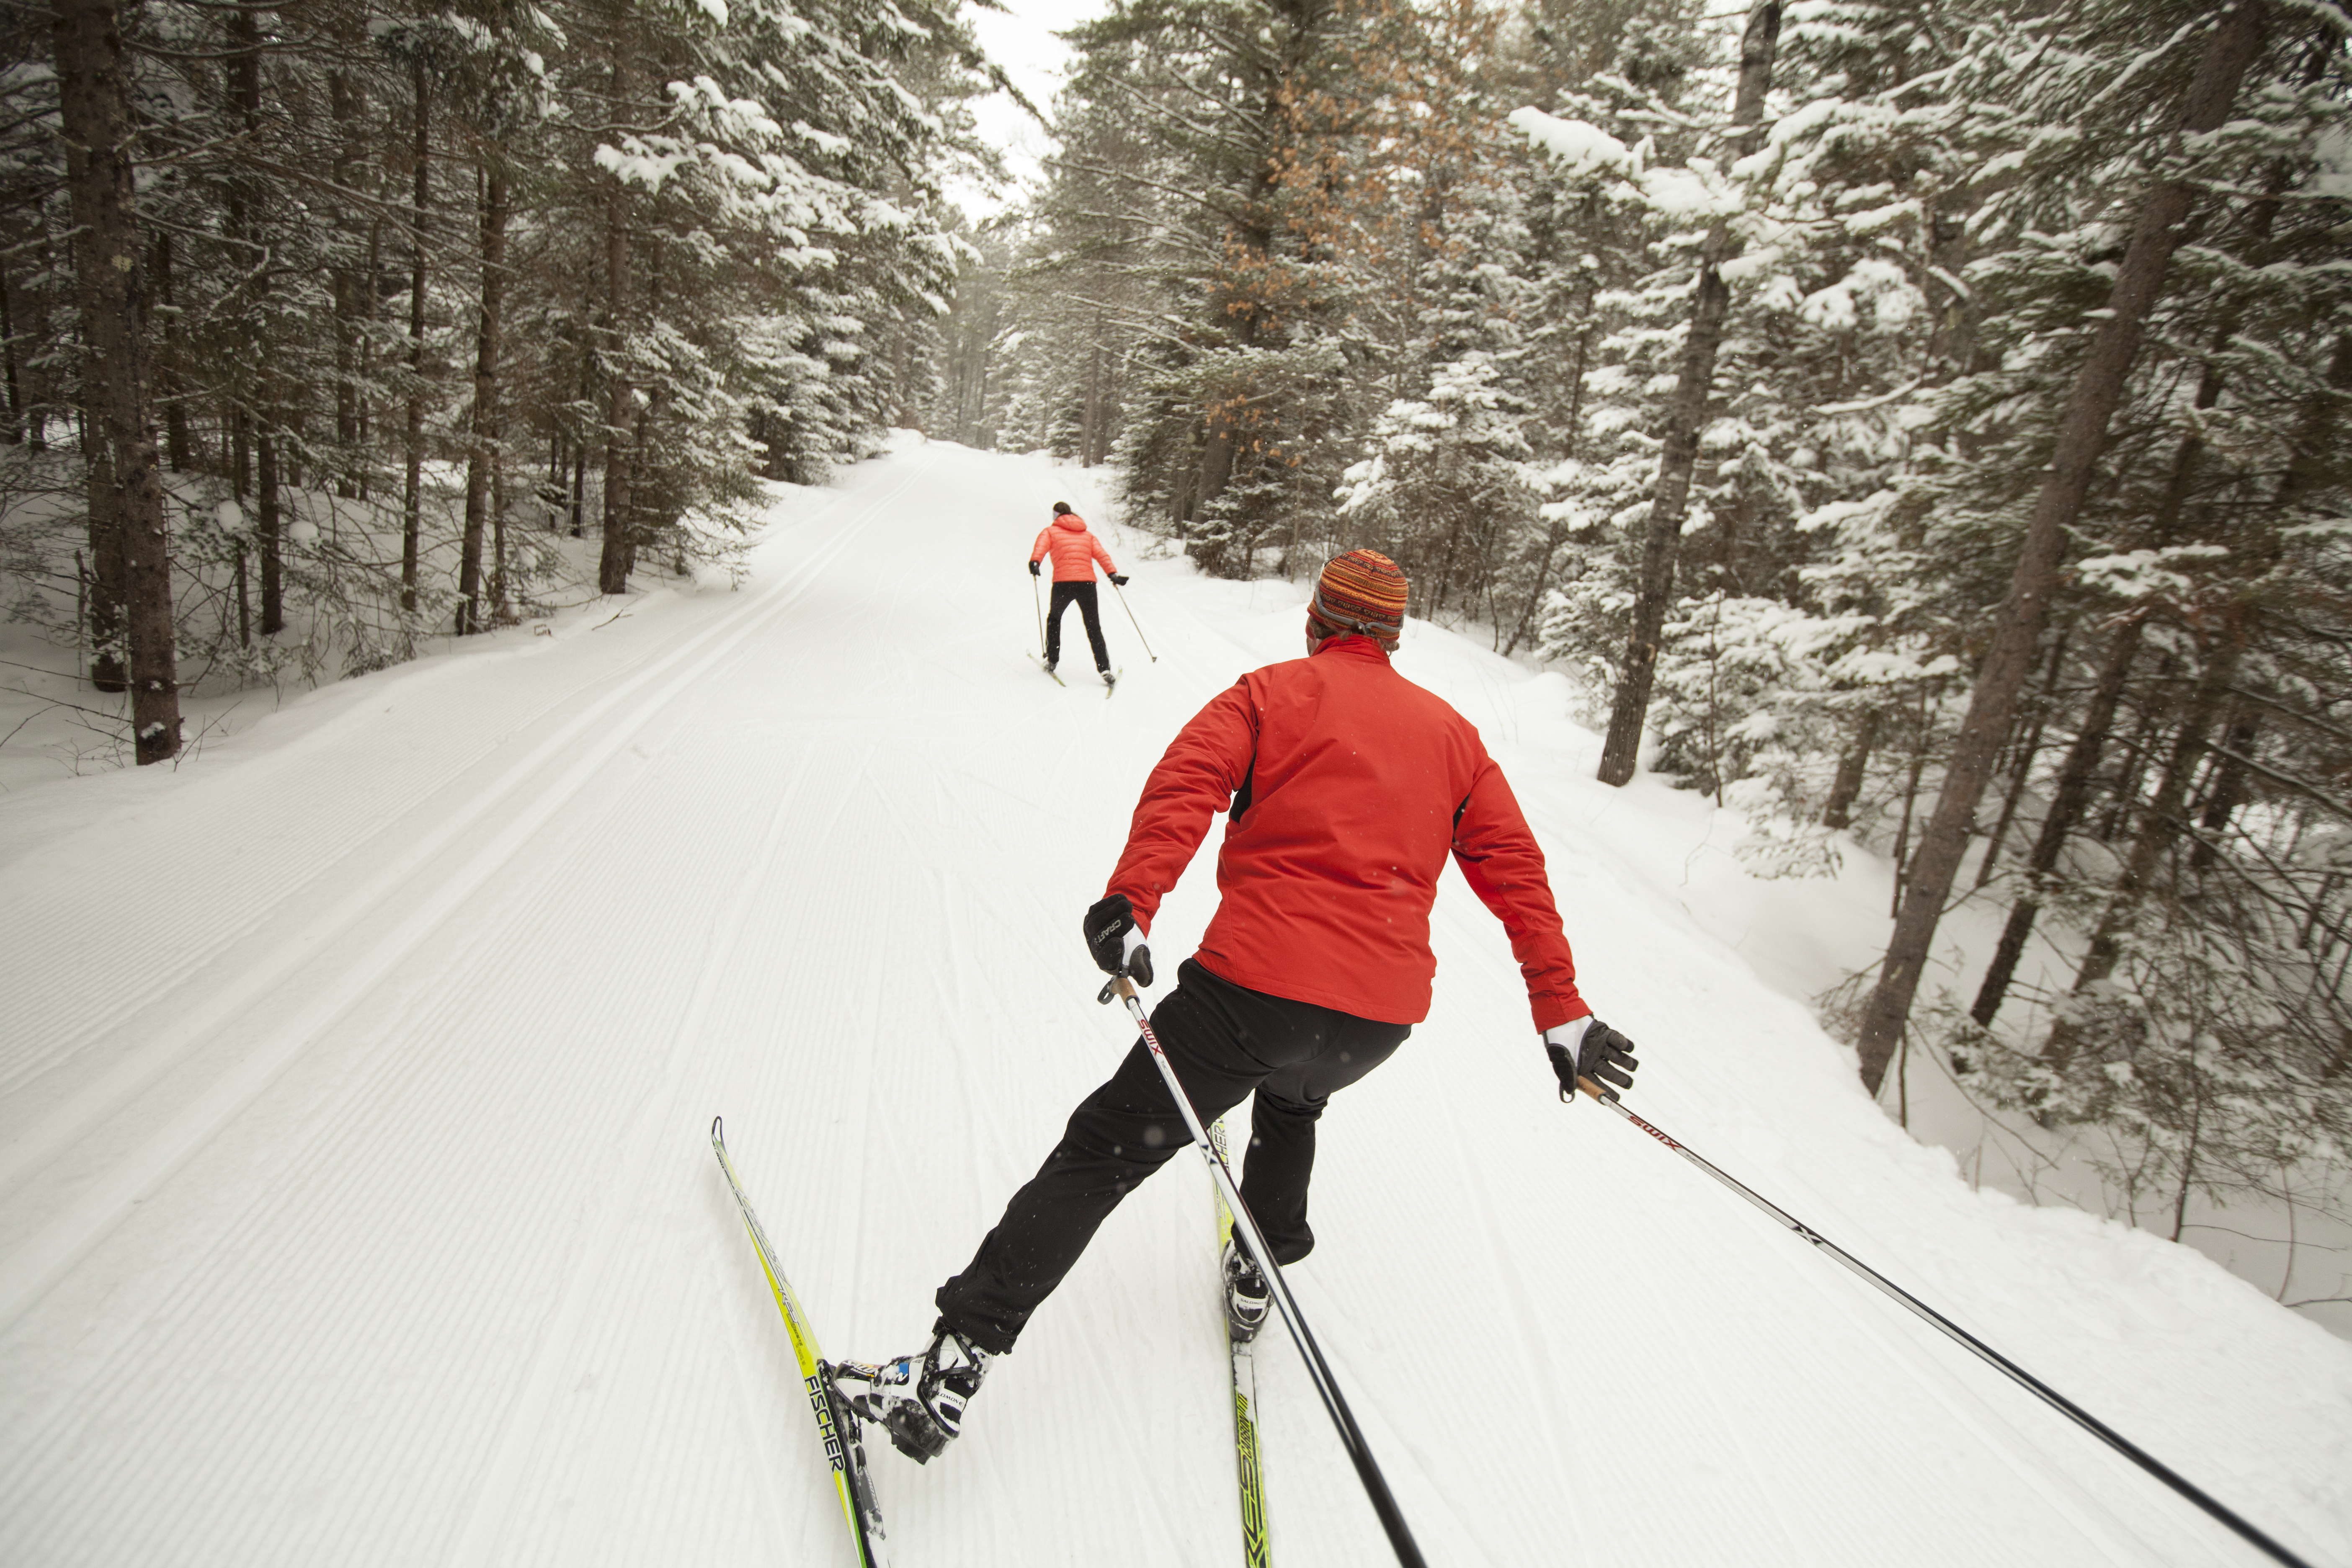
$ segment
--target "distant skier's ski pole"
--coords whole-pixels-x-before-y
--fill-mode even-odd
[[[1120,973],[1104,986],[1097,1000],[1107,1004],[1114,994],[1122,997],[1182,1117],[1194,1143],[1203,1156],[1233,1216],[1234,1230],[1269,1283],[1273,1299],[1298,1348],[1400,1563],[1406,1568],[1426,1568],[1424,1561],[1374,1458],[1262,1235],[1162,1049],[1129,979]]]
[[[1756,1205],[1782,1225],[1894,1299],[2163,1482],[2272,1558],[2293,1568],[2311,1566],[2247,1521],[2012,1361],[1782,1209],[1621,1104],[1617,1093],[1589,1077],[1579,1077],[1578,1089]]]
[[[1036,573],[1033,569],[1033,602],[1035,605],[1039,628],[1040,641],[1040,657],[1044,656],[1046,647],[1042,605],[1041,589]]]
[[[1150,647],[1148,640],[1140,631],[1139,624],[1134,616],[1131,607],[1127,605],[1124,597],[1123,588],[1115,583],[1114,589],[1120,600],[1122,606],[1129,616],[1130,621],[1138,632],[1139,639],[1144,647],[1152,662],[1156,662],[1156,655]]]

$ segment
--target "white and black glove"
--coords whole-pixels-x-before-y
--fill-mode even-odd
[[[1081,928],[1090,952],[1097,966],[1108,974],[1129,976],[1138,985],[1148,986],[1153,983],[1152,959],[1144,934],[1136,922],[1131,904],[1126,894],[1112,893],[1090,907]]]
[[[1578,1091],[1578,1078],[1589,1078],[1607,1089],[1612,1085],[1619,1089],[1630,1089],[1638,1065],[1631,1040],[1590,1015],[1544,1031],[1542,1037],[1559,1083],[1562,1100],[1572,1100]]]

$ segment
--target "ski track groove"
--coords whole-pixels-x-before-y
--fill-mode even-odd
[[[510,852],[547,820],[680,690],[704,676],[748,636],[791,606],[827,563],[854,542],[857,530],[846,531],[799,574],[677,646],[526,754],[499,778],[307,930],[306,940],[211,991],[159,1039],[143,1040],[100,1077],[47,1111],[37,1127],[0,1149],[0,1192],[5,1192],[153,1084],[212,1037],[398,893],[414,893],[414,879],[579,739],[648,687],[658,687],[586,753],[592,764],[568,767],[554,797],[544,796],[499,839]],[[51,1279],[59,1263],[44,1253],[29,1268],[11,1257],[7,1271],[15,1288],[0,1288],[0,1327],[12,1320],[27,1298],[22,1278]],[[479,856],[443,884],[461,897],[491,876],[500,862]],[[919,471],[866,513],[861,527],[921,477]],[[686,673],[665,681],[682,664]]]
[[[492,728],[466,753],[440,770],[441,782],[425,800],[404,802],[394,820],[336,846],[324,864],[289,858],[267,863],[268,880],[236,883],[216,868],[220,907],[243,913],[210,926],[203,939],[188,946],[184,960],[146,969],[102,992],[96,1012],[66,993],[57,1010],[79,1026],[57,1028],[39,1012],[18,1014],[12,1044],[0,1044],[0,1096],[6,1096],[150,1008],[261,931],[279,905],[312,887],[331,886],[345,862],[361,862],[378,844],[394,842],[411,818],[433,819],[429,808],[449,795],[461,801],[456,816],[427,830],[427,842],[442,845],[490,812],[539,761],[655,672],[643,672],[617,692],[609,689],[604,671],[563,687],[520,716],[479,715]],[[486,787],[470,784],[469,773],[550,716],[572,708],[591,690],[600,693],[594,709]],[[373,702],[355,701],[350,710],[278,752],[268,765],[289,771],[320,758],[376,716]],[[60,927],[53,918],[32,923],[32,939],[60,952],[103,949],[105,938],[85,922]],[[228,1011],[266,989],[299,961],[296,956],[257,966],[268,973],[211,992],[209,1012]],[[372,888],[402,881],[434,853],[423,842],[393,850],[393,864],[369,882]],[[415,672],[401,691],[404,701],[467,670],[467,660],[451,658]],[[756,613],[786,583],[760,594],[689,638],[674,658],[726,631],[732,619]],[[28,944],[25,921],[0,921],[0,942],[21,950]],[[0,1188],[14,1179],[22,1149],[0,1150]],[[326,929],[310,933],[320,945],[355,921],[331,918]],[[538,650],[477,655],[517,660]],[[388,782],[376,794],[398,794]],[[854,499],[843,496],[828,511]]]
[[[792,819],[795,791],[787,788],[772,812],[758,856],[727,907],[700,969],[692,1000],[663,1057],[657,1081],[647,1092],[593,1223],[531,1364],[522,1393],[502,1423],[496,1450],[458,1537],[445,1561],[454,1568],[473,1568],[491,1558],[523,1465],[529,1462],[524,1444],[539,1436],[554,1398],[554,1380],[568,1368],[585,1317],[590,1283],[609,1272],[613,1248],[660,1138],[675,1129],[677,1102],[690,1068],[701,1029],[709,1015],[753,899],[772,876]]]

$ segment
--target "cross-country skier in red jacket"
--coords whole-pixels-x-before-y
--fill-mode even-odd
[[[1087,911],[1083,932],[1099,968],[1151,983],[1147,929],[1221,810],[1231,814],[1216,868],[1221,903],[1199,947],[1152,1016],[1160,1044],[1204,1125],[1255,1092],[1242,1195],[1281,1266],[1304,1258],[1314,1245],[1307,1210],[1317,1122],[1330,1095],[1383,1062],[1428,1013],[1434,966],[1427,922],[1448,855],[1503,924],[1524,975],[1534,1019],[1564,1090],[1582,1074],[1630,1088],[1632,1042],[1596,1020],[1580,994],[1539,851],[1507,783],[1466,720],[1391,667],[1407,602],[1405,577],[1385,555],[1355,550],[1326,565],[1307,616],[1307,657],[1248,673],[1182,729],[1147,781],[1106,896]],[[914,1458],[929,1459],[952,1439],[992,1357],[1005,1352],[1121,1197],[1190,1141],[1163,1080],[1139,1039],[1112,1078],[1080,1104],[1040,1172],[1018,1192],[966,1268],[938,1290],[935,1334],[927,1351],[887,1364],[853,1404]],[[1237,1337],[1254,1335],[1268,1310],[1268,1286],[1230,1242],[1224,1258],[1228,1319]]]
[[[1095,566],[1097,562],[1114,586],[1123,586],[1129,579],[1118,572],[1102,543],[1065,501],[1053,504],[1054,519],[1037,537],[1028,566],[1033,576],[1041,574],[1041,563],[1050,554],[1053,565],[1053,589],[1045,632],[1045,664],[1050,674],[1058,662],[1061,622],[1066,607],[1075,603],[1079,608],[1097,670],[1107,687],[1114,681],[1099,617]]]

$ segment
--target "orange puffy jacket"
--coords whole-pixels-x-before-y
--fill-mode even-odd
[[[1099,541],[1088,530],[1083,519],[1072,512],[1057,516],[1037,537],[1030,559],[1033,563],[1044,559],[1050,551],[1053,561],[1052,580],[1057,583],[1067,581],[1094,582],[1093,562],[1099,562],[1106,574],[1116,574],[1117,569]]]
[[[1348,635],[1325,641],[1311,657],[1255,670],[1209,703],[1177,736],[1148,779],[1107,891],[1126,894],[1145,928],[1201,845],[1214,814],[1232,808],[1216,869],[1221,902],[1195,955],[1209,970],[1238,985],[1382,1022],[1413,1024],[1428,1016],[1435,963],[1429,945],[1429,914],[1449,852],[1477,895],[1502,921],[1525,980],[1538,1031],[1588,1015],[1538,847],[1509,787],[1472,726],[1442,700],[1398,675],[1375,640]]]

